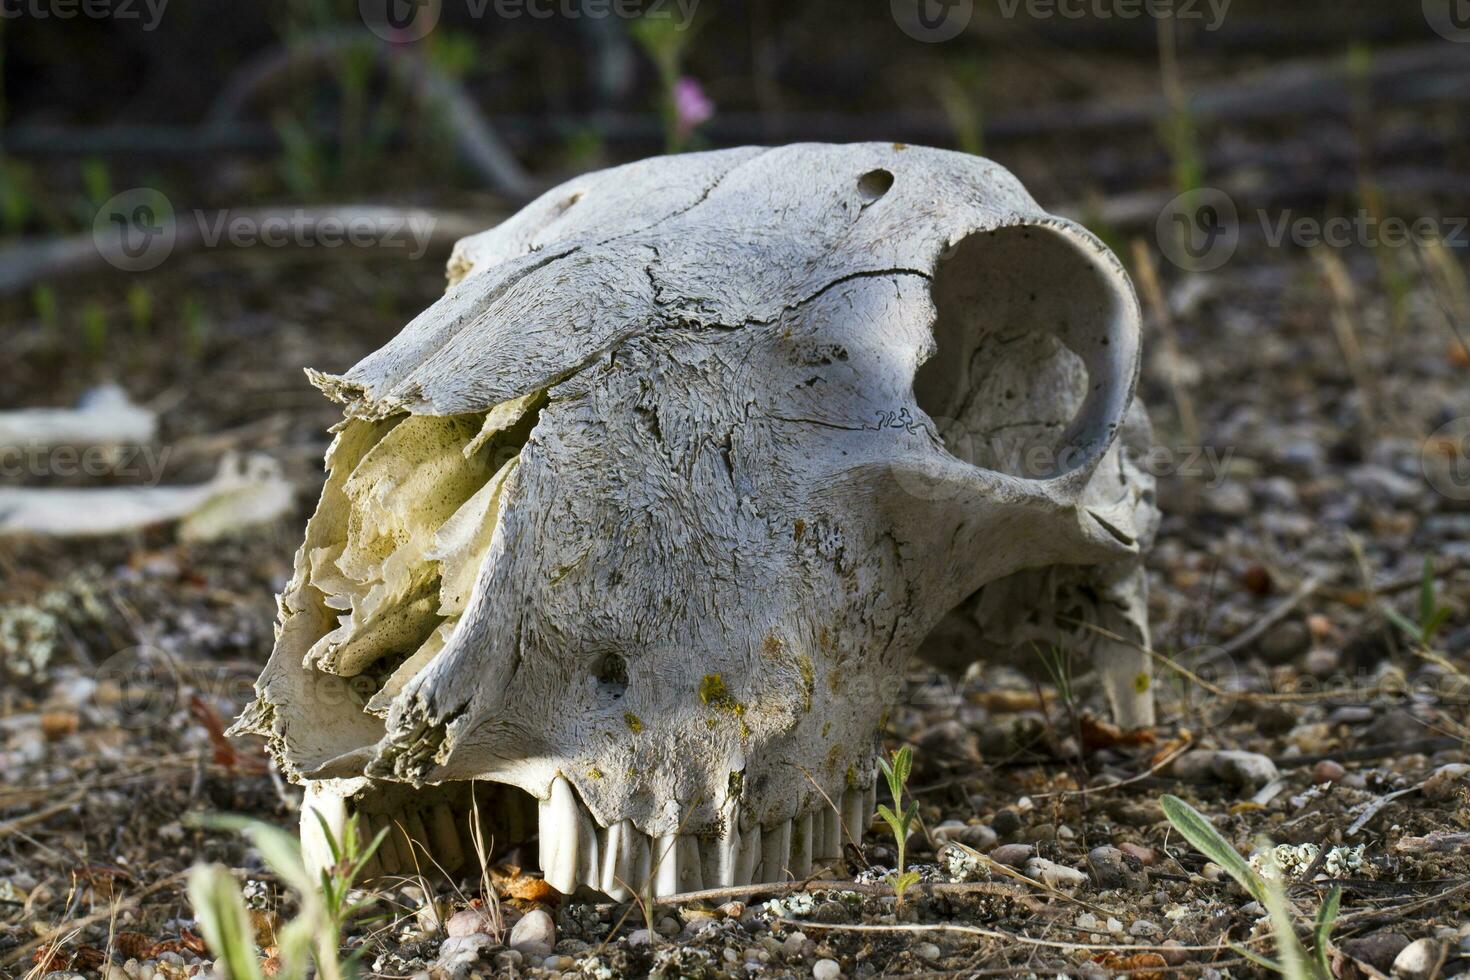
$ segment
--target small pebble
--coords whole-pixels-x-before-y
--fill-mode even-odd
[[[1092,849],[1088,855],[1088,864],[1098,888],[1105,890],[1125,888],[1134,882],[1136,874],[1128,865],[1124,852],[1118,848],[1105,845]]]
[[[992,828],[981,824],[971,825],[959,820],[950,820],[942,823],[933,829],[932,836],[937,843],[956,841],[977,850],[984,851],[988,850],[996,844],[998,836]]]
[[[1394,959],[1392,969],[1393,976],[1402,980],[1431,980],[1438,972],[1444,956],[1442,948],[1433,939],[1421,938],[1409,944]]]
[[[1343,951],[1353,958],[1368,964],[1384,974],[1391,970],[1395,959],[1409,944],[1409,938],[1399,933],[1388,931],[1379,931],[1363,937],[1344,940],[1341,944]]]
[[[665,916],[658,922],[656,927],[659,933],[666,936],[677,936],[682,930],[682,926],[678,920],[671,916]]]
[[[1255,753],[1240,751],[1221,751],[1214,753],[1212,768],[1214,775],[1224,782],[1243,789],[1252,790],[1257,789],[1279,777],[1279,771],[1274,762],[1266,756]]]
[[[512,929],[508,941],[510,948],[521,952],[527,956],[545,956],[551,953],[556,943],[556,932],[554,920],[546,910],[538,908],[526,914]]]
[[[1172,966],[1178,966],[1188,961],[1189,957],[1188,952],[1180,941],[1173,939],[1168,939],[1161,944],[1163,948],[1160,952],[1167,963]]]
[[[1422,792],[1426,798],[1435,801],[1448,801],[1454,799],[1463,787],[1470,785],[1470,764],[1452,763],[1436,769],[1423,783]]]
[[[797,957],[801,956],[807,940],[805,934],[799,931],[796,931],[787,936],[782,945],[782,949],[784,954],[790,957]]]
[[[1138,919],[1131,924],[1128,931],[1130,935],[1141,938],[1150,939],[1161,937],[1163,929],[1155,922],[1145,919]]]
[[[484,911],[477,909],[465,909],[451,915],[443,925],[448,938],[458,938],[478,933],[492,934],[493,930],[490,918]]]
[[[1022,867],[1033,854],[1035,850],[1033,846],[1026,844],[1005,844],[997,847],[989,852],[989,857],[997,863],[1012,867]]]
[[[841,968],[836,961],[829,959],[821,959],[814,964],[812,974],[815,980],[834,980],[841,976]]]
[[[1309,649],[1311,638],[1307,624],[1297,620],[1288,620],[1278,624],[1267,631],[1260,641],[1259,648],[1262,656],[1268,663],[1277,664],[1290,663]]]
[[[1342,779],[1346,774],[1346,768],[1334,760],[1326,759],[1315,764],[1312,771],[1312,780],[1314,784],[1335,783]]]
[[[1129,842],[1118,845],[1121,851],[1137,860],[1142,866],[1147,867],[1153,866],[1156,862],[1156,855],[1152,848]]]
[[[1079,888],[1087,883],[1089,877],[1084,872],[1038,857],[1034,857],[1026,862],[1023,873],[1032,880],[1039,881],[1059,890],[1073,890]]]
[[[933,943],[925,942],[917,945],[914,949],[915,954],[926,961],[933,961],[938,959],[942,954],[940,947]]]
[[[997,813],[991,825],[994,831],[999,837],[1004,838],[1012,836],[1022,828],[1022,822],[1020,816],[1014,809],[1006,808]]]

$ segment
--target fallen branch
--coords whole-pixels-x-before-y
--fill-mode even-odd
[[[201,215],[195,221],[177,221],[170,258],[208,246],[235,247],[228,233],[211,242],[205,238],[205,230],[221,224],[221,220],[246,222],[255,229],[286,221],[305,238],[315,240],[322,228],[333,228],[334,235],[347,226],[362,231],[344,239],[350,245],[354,239],[375,241],[416,227],[426,232],[425,247],[444,251],[459,239],[488,227],[497,219],[458,212],[371,205],[330,205],[322,206],[278,206],[233,210],[223,214]],[[65,279],[109,269],[94,235],[88,234],[59,239],[24,241],[0,252],[0,295],[23,293],[38,282]]]

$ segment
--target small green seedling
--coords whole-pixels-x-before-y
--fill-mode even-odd
[[[1437,588],[1432,559],[1426,558],[1424,562],[1419,595],[1419,623],[1414,622],[1387,603],[1383,603],[1381,608],[1385,617],[1408,636],[1422,651],[1432,651],[1435,638],[1446,622],[1452,610],[1438,601]]]
[[[908,888],[919,881],[919,873],[905,870],[906,856],[906,843],[918,814],[918,805],[916,801],[910,801],[905,808],[903,800],[904,792],[912,767],[912,751],[907,745],[893,753],[892,762],[880,758],[879,762],[893,800],[893,808],[880,804],[877,809],[878,814],[890,828],[895,838],[897,855],[896,870],[888,876],[888,881],[894,890],[901,906]]]
[[[319,980],[348,980],[358,975],[356,954],[343,963],[338,957],[345,923],[364,906],[348,897],[356,880],[388,832],[386,828],[364,846],[358,835],[357,816],[348,819],[339,842],[318,814],[334,863],[314,881],[304,863],[295,837],[264,821],[234,816],[217,816],[200,820],[206,826],[240,831],[248,836],[271,871],[297,894],[300,914],[277,932],[277,948],[281,967],[275,976],[288,980],[304,980],[313,961]],[[225,965],[230,980],[263,980],[248,912],[238,885],[230,871],[219,865],[196,865],[189,874],[188,893],[206,942]]]
[[[1318,911],[1313,930],[1313,948],[1310,955],[1297,936],[1293,910],[1285,894],[1284,876],[1276,866],[1269,847],[1261,848],[1267,856],[1267,875],[1259,875],[1206,817],[1177,797],[1165,794],[1160,802],[1165,815],[1173,826],[1195,849],[1225,870],[1267,910],[1280,959],[1272,960],[1237,944],[1230,944],[1236,952],[1263,967],[1281,974],[1289,980],[1333,980],[1328,955],[1331,935],[1341,904],[1341,888],[1333,888]]]

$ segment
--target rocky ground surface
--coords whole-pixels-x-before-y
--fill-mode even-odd
[[[498,855],[482,879],[435,888],[418,881],[374,883],[344,942],[376,976],[625,976],[1262,975],[1243,953],[1273,950],[1261,907],[1172,830],[1158,804],[1165,793],[1188,799],[1245,855],[1265,839],[1284,846],[1292,900],[1309,920],[1334,884],[1344,895],[1328,957],[1338,977],[1470,976],[1470,488],[1452,466],[1461,450],[1447,424],[1470,414],[1470,357],[1445,324],[1462,316],[1453,286],[1405,252],[1260,250],[1207,275],[1187,276],[1164,264],[1147,323],[1150,355],[1142,387],[1164,447],[1156,465],[1165,520],[1150,562],[1161,721],[1148,732],[1118,732],[1095,706],[1085,660],[992,665],[955,680],[916,669],[887,733],[888,748],[912,745],[921,821],[909,851],[922,876],[900,905],[883,876],[895,859],[892,836],[876,821],[846,866],[793,886],[736,890],[644,908],[567,898],[534,886],[534,855]],[[169,340],[114,337],[108,358],[88,358],[21,310],[0,341],[0,387],[22,404],[63,404],[94,383],[111,378],[162,411],[167,481],[205,477],[224,448],[269,452],[300,489],[294,517],[225,545],[180,545],[166,528],[90,543],[8,542],[0,553],[0,974],[173,979],[213,970],[183,890],[188,867],[211,860],[234,869],[252,905],[257,944],[269,956],[294,900],[236,833],[197,827],[192,817],[223,810],[294,827],[300,792],[272,774],[257,744],[225,741],[219,732],[241,707],[270,646],[273,605],[316,490],[331,409],[289,364],[341,368],[384,341],[440,288],[433,264],[335,262],[331,269],[221,264],[185,264],[159,296],[214,290],[209,331],[183,335],[184,312],[162,299],[154,315]],[[1405,277],[1392,303],[1379,284],[1387,260]]]

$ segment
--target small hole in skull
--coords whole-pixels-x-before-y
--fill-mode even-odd
[[[594,672],[600,686],[617,698],[622,696],[628,685],[628,672],[626,659],[619,654],[609,653],[599,658]]]
[[[858,189],[865,204],[873,203],[885,195],[894,183],[894,177],[892,173],[883,169],[876,169],[863,174],[858,181]]]

